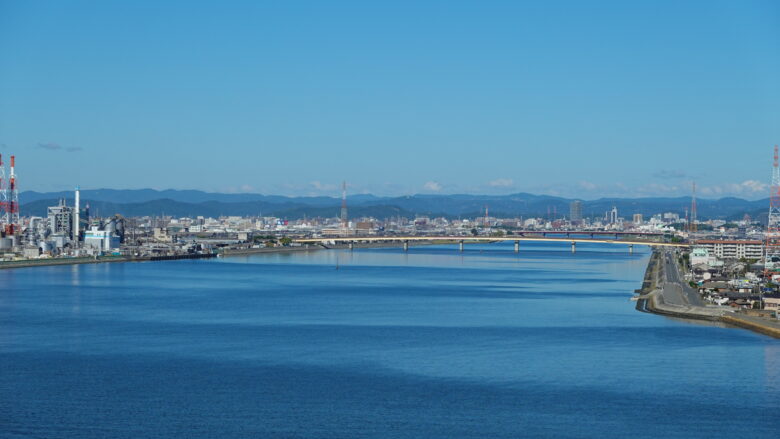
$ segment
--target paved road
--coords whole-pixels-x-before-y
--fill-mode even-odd
[[[674,252],[665,249],[663,252],[664,273],[665,277],[664,281],[663,294],[666,303],[685,306],[691,305],[696,306],[705,306],[697,290],[692,288],[682,279],[678,270]]]

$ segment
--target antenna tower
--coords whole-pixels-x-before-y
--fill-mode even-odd
[[[8,191],[10,192],[6,206],[6,235],[13,235],[20,231],[20,226],[18,192],[16,187],[15,164],[15,158],[12,154],[10,164],[10,174]]]
[[[8,216],[6,208],[8,201],[8,197],[7,190],[5,186],[5,182],[6,178],[5,168],[2,160],[2,156],[0,153],[0,225],[8,224]],[[0,232],[4,231],[4,227],[0,227]]]
[[[347,210],[346,191],[346,181],[343,181],[342,188],[342,200],[340,216],[343,231],[346,232],[348,227],[348,214]]]
[[[692,235],[697,232],[697,215],[696,192],[696,185],[694,181],[692,184],[692,197],[690,215],[690,221],[689,231]]]
[[[774,157],[770,198],[770,204],[767,227],[765,237],[765,256],[764,265],[765,269],[764,274],[765,278],[778,271],[778,262],[780,262],[780,169],[778,166],[778,145],[774,146]]]

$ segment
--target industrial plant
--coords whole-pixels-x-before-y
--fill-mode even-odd
[[[74,193],[75,202],[73,206],[68,206],[63,198],[57,205],[49,207],[46,217],[29,216],[22,222],[19,204],[19,197],[16,173],[16,157],[11,155],[9,173],[7,173],[0,154],[0,225],[2,229],[0,240],[0,254],[3,260],[47,258],[60,256],[79,257],[93,257],[113,254],[118,256],[125,237],[125,220],[120,214],[109,218],[90,218],[89,206],[81,207],[80,200],[80,191],[77,186]]]

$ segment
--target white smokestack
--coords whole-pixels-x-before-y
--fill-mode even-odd
[[[74,241],[78,242],[80,234],[79,235],[80,221],[80,190],[78,185],[75,190],[75,205],[74,222],[73,233],[74,237]]]

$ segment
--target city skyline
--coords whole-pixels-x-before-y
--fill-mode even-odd
[[[339,196],[341,181],[347,180],[350,192],[389,196],[420,194],[506,194],[523,192],[572,198],[686,196],[694,180],[700,197],[736,196],[754,200],[768,197],[771,149],[780,137],[780,111],[772,104],[780,98],[780,88],[774,76],[780,66],[780,7],[774,2],[671,2],[532,5],[500,2],[485,6],[454,2],[371,4],[352,2],[298,5],[241,3],[215,10],[204,3],[19,3],[2,1],[0,19],[0,154],[17,154],[20,190],[52,191],[85,188],[195,189],[216,192]]]

